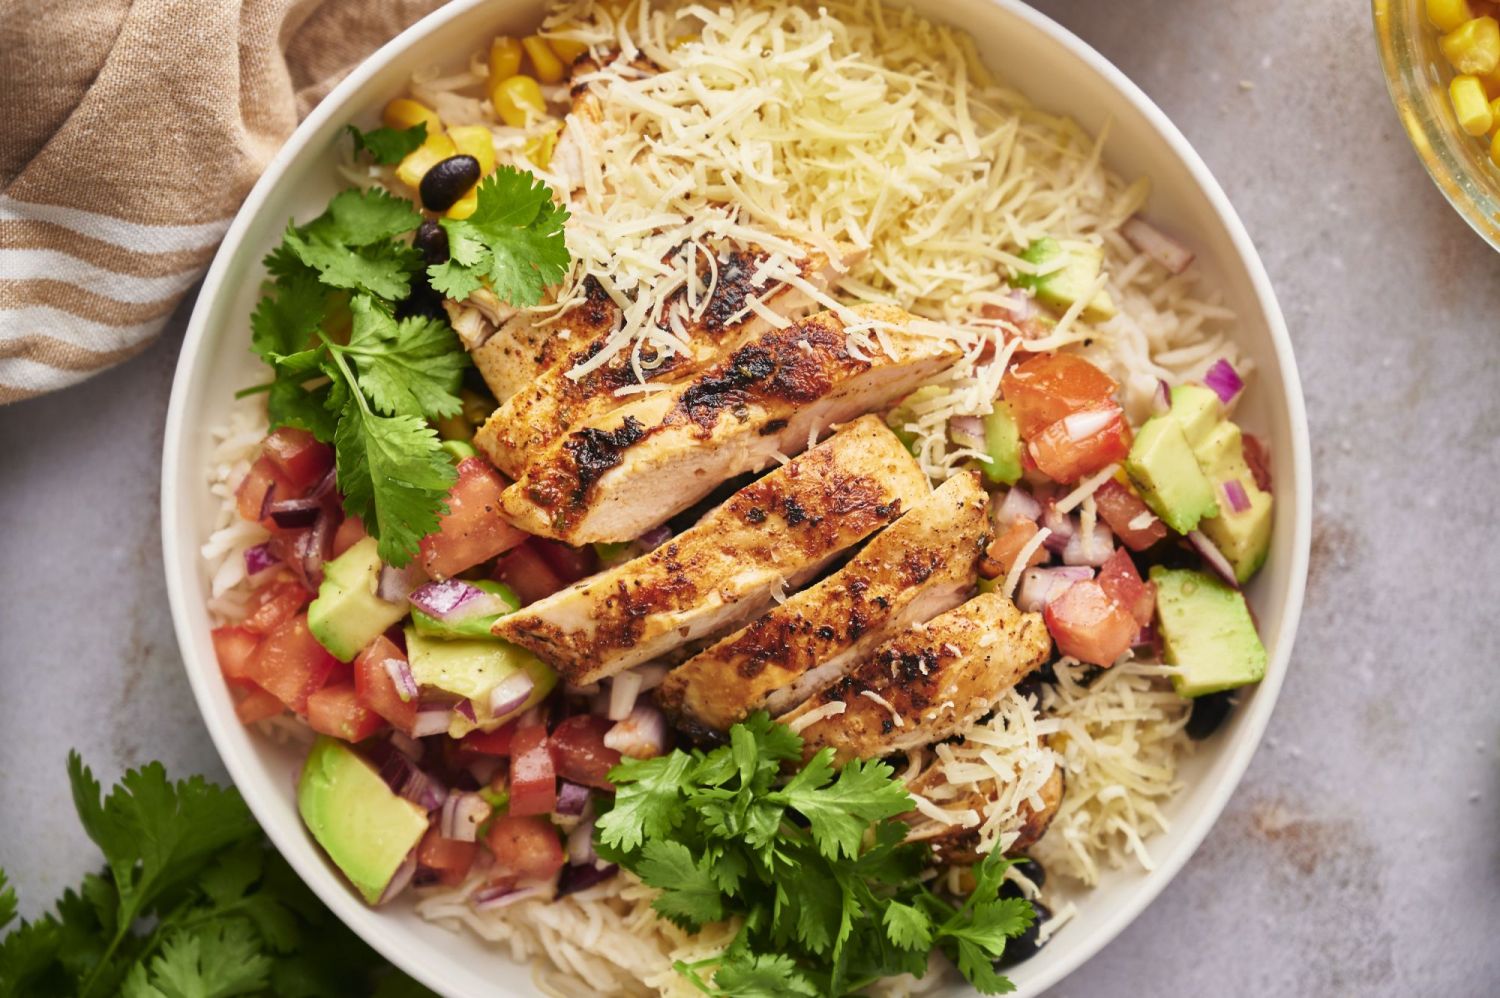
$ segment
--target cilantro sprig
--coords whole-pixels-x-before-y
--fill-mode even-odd
[[[461,300],[483,286],[517,307],[538,303],[547,284],[561,279],[569,260],[561,229],[568,213],[553,203],[550,190],[533,176],[505,166],[479,185],[476,211],[468,220],[442,219],[452,253],[448,260],[430,266],[409,240],[424,218],[411,202],[378,189],[341,191],[322,214],[301,226],[290,222],[280,245],[264,261],[272,278],[252,316],[252,348],[272,369],[276,378],[266,386],[271,427],[296,426],[335,446],[338,484],[347,512],[360,516],[387,563],[404,566],[417,550],[422,537],[436,529],[457,474],[431,424],[461,411],[458,389],[469,358],[444,316],[403,315],[401,306],[425,284]],[[356,142],[383,163],[420,136],[415,129],[397,132],[356,133]]]
[[[352,124],[345,126],[347,132],[351,135],[355,153],[365,152],[374,162],[384,165],[394,165],[422,145],[427,136],[426,122],[419,122],[408,129],[394,129],[382,126],[365,133]]]
[[[348,995],[417,996],[431,993],[388,967],[319,903],[265,840],[237,792],[194,778],[173,783],[158,763],[128,773],[107,796],[76,753],[67,762],[75,803],[83,828],[104,854],[106,868],[63,895],[54,912],[17,925],[0,939],[0,998],[226,998],[241,995],[329,998]],[[16,919],[17,898],[0,872],[0,931]]]
[[[618,790],[612,807],[597,820],[598,854],[630,870],[661,893],[652,904],[659,914],[691,932],[735,916],[742,920],[738,935],[722,954],[695,964],[679,963],[676,968],[706,994],[743,997],[846,995],[892,974],[925,974],[929,953],[936,948],[948,956],[973,986],[987,995],[1012,991],[1010,980],[994,971],[1008,940],[1025,932],[1036,916],[1027,900],[999,896],[1008,860],[992,853],[974,869],[976,888],[958,905],[927,888],[921,874],[932,864],[928,846],[906,841],[906,826],[894,818],[911,810],[912,800],[887,763],[857,759],[835,770],[832,749],[824,749],[803,764],[801,737],[761,712],[731,729],[729,744],[706,753],[677,751],[649,760],[625,760],[609,774]]]

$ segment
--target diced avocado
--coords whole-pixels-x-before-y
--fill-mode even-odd
[[[990,460],[979,464],[985,478],[992,484],[1014,485],[1020,479],[1022,472],[1019,429],[1009,402],[996,401],[992,412],[983,418],[985,433],[985,450]]]
[[[1249,501],[1249,510],[1236,512],[1225,497],[1219,503],[1219,515],[1202,521],[1200,527],[1230,562],[1239,581],[1246,582],[1263,565],[1269,549],[1272,523],[1272,496],[1256,486],[1253,475],[1244,459],[1242,435],[1237,425],[1224,419],[1209,432],[1194,451],[1200,467],[1215,489],[1222,490],[1226,481],[1239,481]]]
[[[478,452],[473,445],[464,440],[452,439],[444,439],[440,445],[441,449],[448,454],[456,465],[466,459],[476,457]]]
[[[630,560],[636,550],[635,542],[625,541],[623,542],[596,542],[592,545],[598,559],[603,567],[612,567]]]
[[[375,539],[366,537],[324,566],[324,578],[317,596],[308,607],[308,622],[311,633],[335,657],[344,662],[353,660],[361,649],[405,616],[408,608],[406,604],[386,602],[376,595],[382,566]]]
[[[434,688],[470,700],[477,718],[473,723],[455,713],[449,734],[457,738],[476,728],[491,730],[535,705],[549,694],[557,682],[556,673],[531,652],[499,639],[444,640],[425,636],[410,626],[406,630],[407,655],[414,678],[420,686]],[[530,673],[534,686],[532,693],[521,706],[500,716],[491,715],[489,708],[489,695],[499,683],[517,671]]]
[[[393,793],[375,769],[345,744],[329,737],[318,737],[305,762],[298,784],[298,810],[311,834],[369,904],[376,904],[404,860],[428,829],[428,815],[422,807]]]
[[[1212,485],[1203,473],[1179,423],[1164,414],[1150,418],[1137,434],[1125,463],[1126,471],[1139,488],[1145,501],[1162,520],[1179,533],[1185,534],[1197,527],[1201,518],[1216,516],[1219,511]]]
[[[498,613],[469,619],[456,624],[446,622],[413,608],[412,613],[412,623],[418,633],[424,636],[450,639],[469,638],[491,639],[493,625],[502,616],[516,611],[520,606],[519,598],[507,585],[489,580],[474,580],[469,583],[485,592],[498,596],[506,603],[507,609]]]
[[[1013,284],[1033,290],[1041,301],[1066,309],[1091,290],[1103,267],[1104,253],[1102,248],[1085,242],[1070,240],[1062,241],[1046,237],[1032,242],[1021,255],[1022,259],[1037,266],[1040,274],[1015,274],[1012,279]],[[1090,320],[1104,320],[1114,316],[1118,311],[1108,291],[1101,288],[1085,306],[1084,313]]]
[[[1260,681],[1265,675],[1267,653],[1257,633],[1243,594],[1206,573],[1155,566],[1150,571],[1150,579],[1157,585],[1157,609],[1166,662],[1178,667],[1181,673],[1173,676],[1174,688],[1183,697],[1195,697]]]
[[[1190,446],[1196,449],[1222,419],[1223,408],[1217,394],[1203,385],[1187,384],[1172,388],[1169,415],[1179,423]]]
[[[886,415],[886,424],[913,454],[917,454],[917,435],[905,429],[906,424],[917,422],[915,407],[932,401],[948,393],[950,389],[940,386],[929,385],[919,388],[908,396]]]

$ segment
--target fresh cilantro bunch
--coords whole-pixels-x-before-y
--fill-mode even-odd
[[[460,300],[484,285],[515,306],[539,303],[546,284],[560,280],[569,264],[561,226],[568,214],[553,203],[549,189],[530,174],[505,167],[479,185],[477,211],[467,220],[442,219],[453,256],[430,267],[408,238],[424,219],[412,203],[379,189],[342,191],[320,216],[304,225],[289,224],[281,244],[264,262],[272,278],[252,317],[252,348],[273,370],[276,378],[265,388],[272,427],[296,426],[335,446],[338,484],[347,512],[360,516],[388,564],[407,564],[423,536],[436,529],[456,474],[431,423],[461,412],[458,388],[469,357],[444,317],[418,314],[397,318],[400,305],[426,284]],[[356,141],[382,162],[421,139],[417,129],[356,134]]]
[[[100,785],[74,752],[67,763],[75,804],[85,831],[103,852],[108,866],[62,896],[54,913],[14,927],[0,941],[0,998],[224,998],[241,995],[274,995],[280,998],[338,998],[350,995],[417,996],[431,993],[392,970],[329,913],[266,842],[238,793],[195,778],[171,783],[159,763],[131,772],[102,800]],[[16,919],[16,896],[0,872],[0,931]]]
[[[652,905],[659,914],[690,931],[734,917],[743,919],[736,940],[717,958],[677,968],[707,994],[757,998],[848,995],[888,975],[924,974],[934,948],[946,954],[976,989],[992,995],[1013,990],[1010,981],[993,970],[1008,940],[1029,928],[1035,915],[1027,900],[998,896],[1008,860],[991,854],[974,871],[976,887],[960,907],[931,892],[921,878],[932,857],[926,844],[906,842],[906,825],[892,819],[912,809],[910,796],[885,762],[856,760],[835,771],[832,749],[823,749],[787,778],[785,772],[802,759],[802,740],[761,712],[731,729],[729,744],[706,753],[677,751],[649,760],[626,760],[609,774],[618,789],[612,808],[597,820],[597,852],[662,891]]]
[[[420,122],[408,129],[377,128],[366,133],[351,124],[344,127],[351,136],[356,155],[361,152],[368,154],[374,162],[384,165],[394,165],[423,144],[427,136],[426,122]]]

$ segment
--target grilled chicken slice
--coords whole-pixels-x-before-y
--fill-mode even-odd
[[[622,350],[608,363],[576,379],[570,372],[605,348],[616,325],[600,330],[585,322],[583,337],[575,329],[569,343],[577,345],[500,406],[475,436],[474,443],[504,474],[520,477],[528,463],[571,429],[626,405],[639,396],[619,396],[616,390],[638,383],[628,350]],[[651,382],[665,384],[682,380],[773,327],[768,319],[746,306],[746,299],[755,296],[768,311],[793,320],[817,305],[810,293],[769,278],[756,285],[756,272],[770,257],[763,251],[732,249],[717,257],[712,291],[696,320],[688,313],[677,332],[692,350],[666,356],[650,371]],[[811,248],[796,265],[801,278],[821,290],[849,266],[858,253],[852,247],[836,259]],[[663,305],[661,328],[671,331],[667,317],[673,309],[687,309],[688,297],[681,288]],[[710,279],[706,263],[701,277]]]
[[[780,714],[838,678],[890,636],[960,604],[973,593],[981,551],[988,540],[988,497],[974,472],[957,475],[874,538],[843,568],[671,671],[657,692],[657,701],[681,728],[725,730],[759,708]]]
[[[1034,807],[1029,797],[1018,806],[1015,817],[1005,830],[1017,832],[1016,837],[1005,850],[1010,854],[1017,854],[1031,847],[1044,835],[1062,801],[1065,787],[1064,773],[1059,765],[1037,792],[1042,806]],[[965,828],[959,827],[931,836],[921,836],[931,845],[940,863],[965,865],[979,862],[982,856],[977,847],[979,843],[979,825]],[[944,809],[969,809],[982,817],[985,811],[995,800],[995,796],[977,789],[961,797],[944,799],[939,802]],[[934,768],[929,770],[909,786],[911,792],[928,796],[936,786],[946,784],[940,769]],[[923,821],[919,816],[911,816],[913,821]]]
[[[765,333],[691,379],[620,408],[569,433],[542,456],[500,497],[504,515],[523,530],[575,544],[633,539],[691,505],[725,479],[767,466],[780,455],[797,453],[829,425],[881,408],[956,362],[960,353],[951,342],[910,330],[915,318],[889,306],[860,307],[861,320],[891,324],[879,337],[889,347],[864,353],[836,313],[822,312],[781,329]]]
[[[576,685],[587,684],[666,654],[678,646],[730,630],[763,611],[783,585],[790,590],[814,575],[836,555],[891,522],[930,492],[926,477],[894,434],[875,416],[856,421],[804,455],[745,487],[682,534],[646,555],[585,580],[499,620],[493,633],[537,653]]]
[[[843,713],[821,718],[800,731],[808,758],[824,746],[833,746],[839,764],[853,758],[875,758],[952,737],[991,710],[1003,693],[1048,659],[1052,643],[1040,613],[1022,614],[1009,600],[988,592],[885,643],[849,674],[784,716],[788,724],[809,711],[837,702],[845,705]]]

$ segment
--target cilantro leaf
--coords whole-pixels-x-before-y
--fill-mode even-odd
[[[456,392],[468,359],[451,327],[443,320],[415,315],[398,321],[366,295],[356,295],[351,304],[353,323],[348,345],[340,351],[356,358],[359,384],[380,412],[390,415],[411,415],[437,419],[458,414],[463,406]]]
[[[927,951],[931,944],[933,928],[930,916],[919,907],[892,900],[886,906],[882,914],[882,922],[892,943],[901,948]]]
[[[120,992],[124,998],[228,998],[262,991],[268,984],[273,961],[260,951],[260,944],[252,926],[242,918],[214,921],[194,932],[177,931],[163,939],[159,954],[146,963],[135,963]]]
[[[901,783],[893,779],[892,767],[877,761],[854,760],[845,765],[832,784],[824,786],[832,770],[833,749],[825,747],[787,785],[779,796],[808,819],[814,839],[825,856],[835,858],[840,855],[852,858],[857,855],[865,831],[872,823],[907,812],[912,806],[910,797]]]
[[[670,834],[683,819],[681,785],[693,759],[686,753],[675,752],[649,760],[625,759],[607,775],[617,788],[613,806],[596,824],[599,842],[606,847],[627,852],[638,849],[647,837],[658,838]]]
[[[663,889],[651,907],[675,924],[695,931],[705,924],[721,920],[725,914],[720,891],[713,874],[697,863],[686,846],[677,841],[652,840],[643,847],[641,860],[635,871],[647,885]]]
[[[4,928],[8,924],[15,919],[18,907],[17,897],[14,888],[10,886],[4,871],[0,869],[0,928]]]
[[[788,995],[815,997],[821,994],[790,957],[783,954],[757,954],[743,953],[735,956],[720,964],[714,976],[713,981],[718,993],[743,998],[781,998]]]
[[[293,379],[279,378],[272,385],[267,397],[268,418],[272,427],[290,426],[306,430],[323,442],[332,442],[336,431],[337,413],[329,407],[332,386],[327,383],[309,388]]]
[[[505,165],[480,182],[476,192],[477,208],[468,218],[440,220],[448,236],[450,259],[427,270],[434,289],[460,301],[485,284],[503,301],[522,308],[540,303],[545,286],[562,280],[570,260],[562,229],[569,212],[554,202],[549,187],[533,175]]]
[[[283,249],[300,263],[316,272],[321,283],[332,287],[364,291],[393,301],[404,299],[409,294],[411,277],[422,264],[421,255],[409,245],[394,241],[394,237],[416,229],[423,218],[407,200],[395,198],[377,187],[367,191],[347,189],[333,198],[324,214],[303,226],[289,225],[283,239]]]
[[[314,335],[328,311],[328,289],[319,282],[315,273],[305,267],[285,268],[285,271],[259,301],[251,319],[252,349],[267,363],[278,366],[314,346]]]
[[[395,129],[387,127],[380,127],[364,133],[352,124],[344,126],[352,138],[356,155],[361,152],[368,153],[374,162],[384,165],[396,164],[423,144],[427,135],[426,122],[420,122],[407,129]]]

